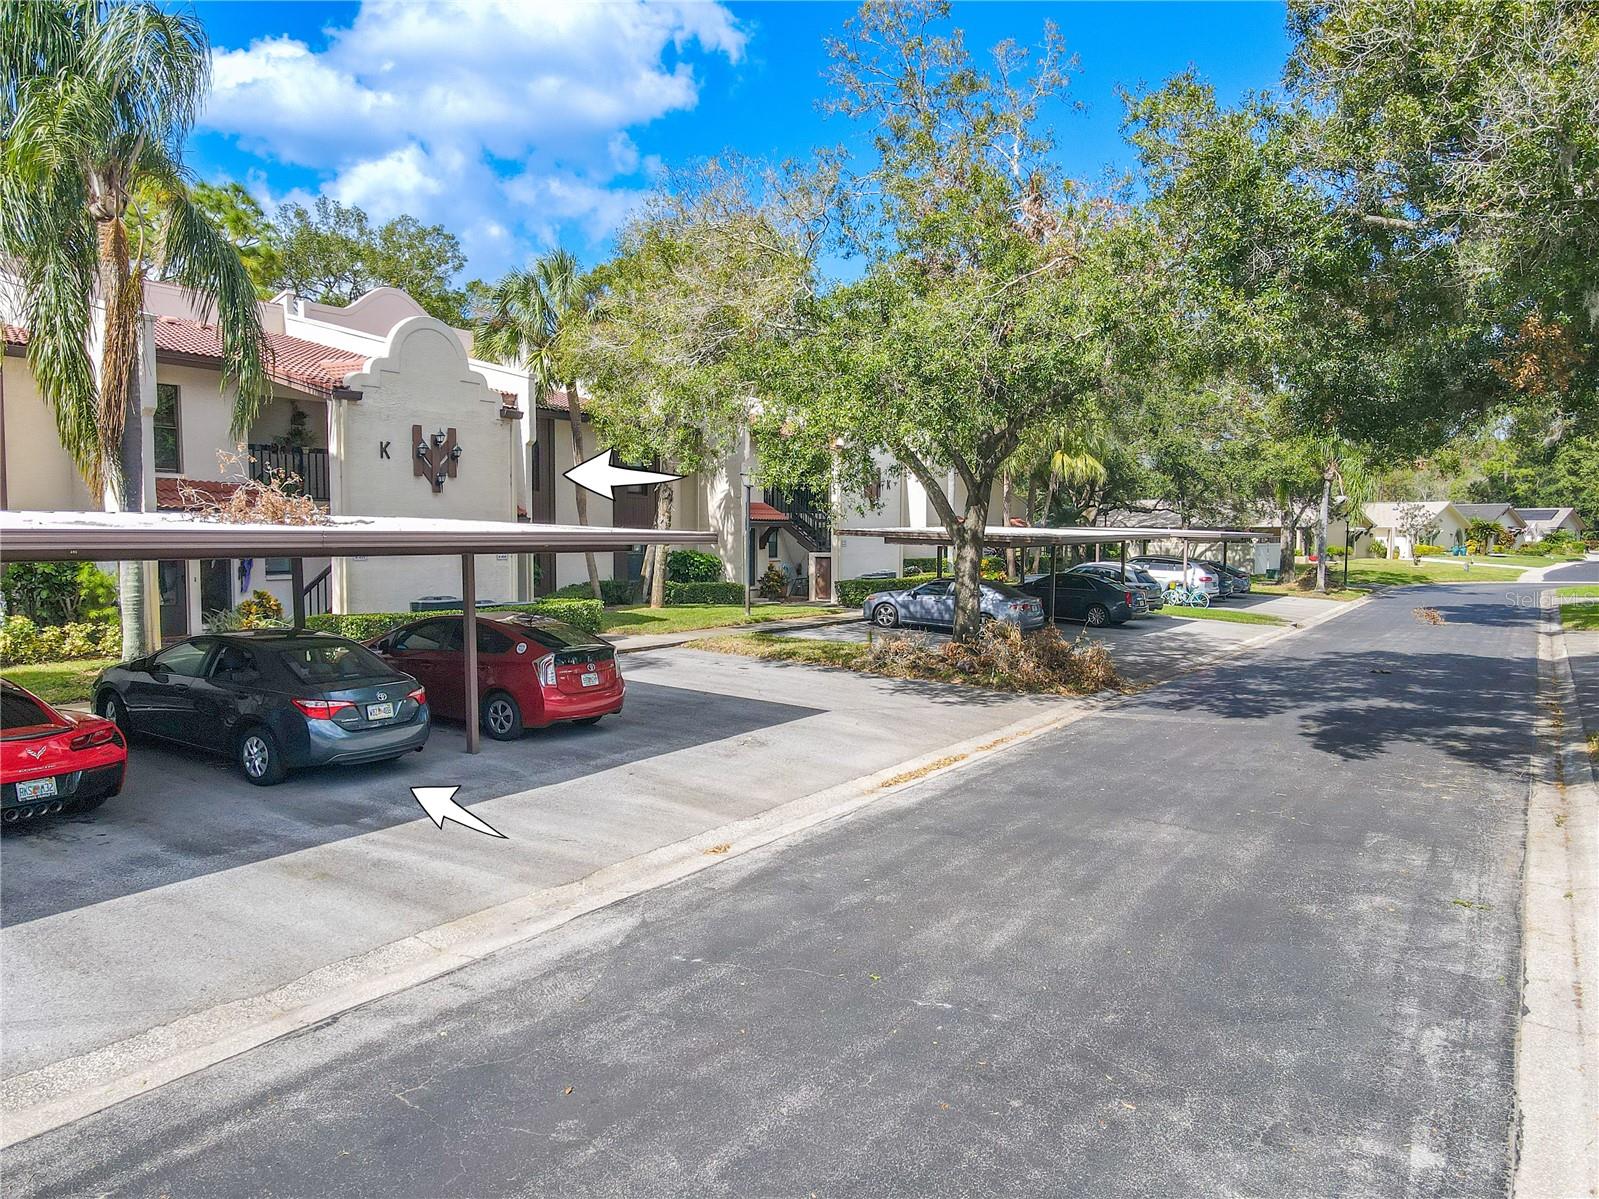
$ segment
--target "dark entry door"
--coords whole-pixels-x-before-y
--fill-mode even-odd
[[[535,442],[529,447],[530,456],[529,471],[531,504],[530,519],[538,523],[553,523],[555,508],[554,475],[555,453],[555,418],[540,411],[536,418]],[[547,594],[557,588],[555,554],[546,552],[534,555],[536,573],[535,594]]]
[[[203,620],[214,613],[230,611],[233,606],[232,597],[232,561],[227,559],[209,559],[200,561],[200,607]]]
[[[179,638],[188,634],[188,587],[187,564],[182,561],[159,561],[157,573],[160,607],[160,632],[163,640]]]
[[[615,489],[613,501],[613,526],[619,528],[650,528],[654,525],[656,502],[655,489],[651,486],[628,486]],[[613,578],[636,580],[640,575],[643,554],[641,546],[632,549],[615,551],[613,565]],[[656,469],[652,465],[641,469]]]

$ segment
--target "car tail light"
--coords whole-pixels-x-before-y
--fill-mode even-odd
[[[313,719],[332,720],[337,712],[347,709],[354,709],[356,705],[349,701],[333,701],[292,699],[292,704],[307,717]]]
[[[1214,576],[1203,574],[1199,576],[1199,581],[1202,583],[1210,583],[1215,581]]]
[[[420,706],[425,705],[427,701],[426,693],[424,687],[420,686],[408,694],[407,699],[415,701]]]
[[[537,661],[536,666],[538,679],[542,686],[549,687],[556,686],[555,654],[548,654]]]
[[[1124,592],[1124,602],[1130,607],[1133,603],[1133,596],[1131,592]]]
[[[88,749],[111,743],[117,739],[115,729],[108,726],[104,726],[79,734],[71,739],[70,748],[75,751]]]

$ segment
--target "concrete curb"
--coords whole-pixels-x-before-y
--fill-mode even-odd
[[[1126,697],[1119,694],[1059,701],[1064,710],[1031,717],[963,742],[955,743],[774,808],[608,866],[571,883],[534,892],[326,966],[269,992],[190,1014],[168,1024],[0,1082],[0,1149],[68,1124],[373,1001],[445,975],[506,948],[544,934],[582,916],[895,797],[927,779],[982,762],[993,755],[1119,705]],[[1368,601],[1362,599],[1208,656],[1170,677],[1181,677],[1336,618]]]
[[[1523,944],[1522,1014],[1516,1045],[1515,1199],[1561,1199],[1599,1194],[1599,1023],[1587,1008],[1599,994],[1599,924],[1594,907],[1599,899],[1599,790],[1585,744],[1580,709],[1556,606],[1545,595],[1539,635],[1540,702],[1537,717],[1538,745],[1532,758],[1522,892]]]

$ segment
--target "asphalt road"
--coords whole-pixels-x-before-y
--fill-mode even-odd
[[[596,913],[549,935],[15,1147],[0,1158],[8,1195],[1095,1195],[1503,1195],[1507,1191],[1519,948],[1519,873],[1535,685],[1535,611],[1490,584],[1396,590],[1328,624],[1158,690],[967,770],[941,776],[842,821]]]

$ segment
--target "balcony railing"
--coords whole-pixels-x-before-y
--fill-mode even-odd
[[[813,551],[822,552],[831,548],[831,513],[825,497],[806,488],[785,489],[769,488],[764,491],[764,502],[787,515],[794,529]]]
[[[250,478],[260,481],[287,475],[293,476],[297,483],[291,482],[289,488],[320,502],[327,502],[330,498],[328,450],[290,447],[273,444],[250,444]]]

